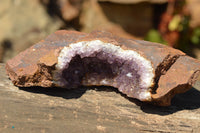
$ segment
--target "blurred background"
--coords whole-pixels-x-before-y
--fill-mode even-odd
[[[127,38],[149,40],[147,41],[158,42],[181,50],[193,57],[200,59],[200,0],[0,0],[0,62],[5,62],[20,52],[43,39],[48,35],[60,29],[75,30],[89,33],[94,30],[106,30],[123,37]]]

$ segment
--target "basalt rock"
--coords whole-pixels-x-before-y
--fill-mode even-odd
[[[115,36],[107,32],[101,31],[96,31],[89,34],[72,31],[66,31],[58,31],[26,50],[7,62],[6,67],[7,72],[14,85],[21,87],[39,86],[46,87],[61,87],[70,89],[74,89],[82,85],[89,86],[95,85],[96,86],[111,86],[117,88],[121,92],[129,97],[138,99],[142,101],[150,102],[157,105],[164,106],[170,105],[171,100],[174,95],[178,93],[182,93],[188,90],[194,85],[200,74],[200,63],[199,61],[188,56],[184,53],[178,50],[156,43],[138,40],[126,39]]]

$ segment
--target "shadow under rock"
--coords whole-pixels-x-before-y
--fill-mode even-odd
[[[82,89],[82,87],[74,89],[59,88],[55,87],[50,88],[38,87],[21,87],[18,89],[23,90],[29,92],[41,94],[45,94],[50,96],[61,97],[67,99],[74,99],[79,98],[86,92],[87,88],[83,87]]]
[[[200,108],[200,91],[199,91],[194,88],[193,88],[188,91],[184,93],[175,95],[171,102],[171,106],[165,107],[161,107],[152,105],[145,103],[141,103],[141,105],[139,105],[144,112],[147,113],[152,114],[167,115],[172,114],[179,111],[184,110],[192,110]]]
[[[116,89],[116,88],[104,86],[100,86],[85,87],[84,86],[77,88],[73,89],[59,88],[49,88],[37,87],[33,87],[19,88],[22,90],[29,92],[35,93],[44,94],[57,97],[61,97],[67,99],[75,99],[79,98],[88,90],[105,91],[109,91],[107,92],[113,91],[117,93],[123,97],[134,103],[139,106],[143,112],[151,114],[166,115],[172,114],[178,111],[185,110],[185,109],[190,110],[196,109],[200,108],[200,91],[197,90],[193,88],[186,92],[187,93],[178,94],[172,99],[171,106],[165,107],[163,107],[152,105],[148,103],[142,102],[136,99],[127,97],[125,94],[123,94]]]
[[[125,97],[125,95],[119,92],[117,88],[106,86],[91,86],[89,87],[85,86],[81,86],[77,88],[68,89],[66,88],[50,87],[46,88],[37,86],[33,87],[19,87],[19,89],[25,91],[33,93],[44,94],[51,96],[60,97],[62,97],[66,99],[74,99],[79,98],[88,90],[105,91],[110,92],[114,92],[119,93],[123,96],[124,95]]]

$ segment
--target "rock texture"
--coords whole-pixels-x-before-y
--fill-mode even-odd
[[[42,88],[38,87],[32,88],[21,88],[15,87],[5,74],[4,64],[0,64],[0,132],[5,133],[16,132],[47,133],[63,132],[78,133],[76,132],[107,133],[131,133],[135,132],[139,133],[160,132],[168,132],[173,133],[177,132],[182,133],[199,133],[200,127],[200,92],[194,88],[183,94],[177,94],[172,101],[172,105],[168,107],[160,107],[154,106],[137,101],[138,100],[128,99],[121,95],[113,89],[106,87],[97,88],[93,87],[89,88],[83,88],[83,87],[72,90],[57,88]],[[200,83],[195,87],[200,90]]]
[[[52,72],[55,70],[55,65],[57,64],[59,52],[63,47],[75,42],[94,40],[100,40],[104,42],[113,44],[119,46],[124,49],[136,50],[139,54],[143,55],[146,59],[151,61],[154,70],[155,76],[155,84],[153,89],[152,87],[152,98],[151,102],[157,105],[165,106],[170,105],[171,99],[175,94],[187,91],[187,90],[193,86],[198,78],[200,70],[200,62],[186,55],[182,52],[178,50],[160,44],[137,40],[126,39],[115,36],[107,32],[99,31],[88,34],[72,31],[58,31],[53,34],[49,36],[44,40],[34,45],[14,58],[8,61],[6,65],[6,70],[12,81],[15,85],[23,87],[38,86],[46,87],[50,87],[55,86]]]

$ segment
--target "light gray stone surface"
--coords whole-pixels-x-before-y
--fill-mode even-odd
[[[42,133],[61,133],[66,132],[75,133],[79,132],[84,133],[88,133],[101,132],[106,133],[113,132],[117,133],[150,132],[179,132],[184,133],[189,132],[198,133],[200,130],[200,91],[193,89],[183,94],[177,95],[172,101],[172,105],[168,107],[158,107],[140,102],[136,100],[126,98],[114,89],[105,87],[97,88],[81,88],[74,90],[69,90],[57,88],[41,88],[37,87],[31,88],[20,88],[13,86],[7,75],[5,73],[4,64],[0,64],[0,133],[6,133],[17,132]],[[197,83],[196,87],[199,87]]]

